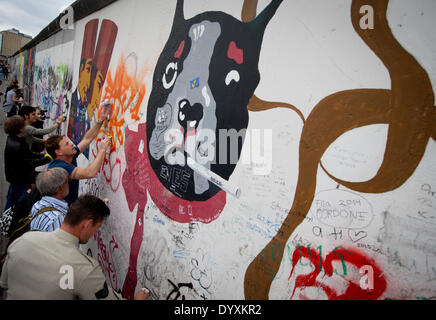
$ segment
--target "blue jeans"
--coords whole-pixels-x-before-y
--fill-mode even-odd
[[[7,197],[6,205],[4,209],[5,210],[6,210],[16,204],[26,196],[26,193],[30,186],[29,184],[10,184]]]

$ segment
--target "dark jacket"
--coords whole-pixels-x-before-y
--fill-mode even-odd
[[[12,184],[30,184],[34,183],[37,174],[34,169],[39,166],[49,163],[50,159],[47,157],[43,157],[43,155],[31,152],[24,138],[12,135],[8,135],[4,152],[5,166],[5,175],[8,182]]]

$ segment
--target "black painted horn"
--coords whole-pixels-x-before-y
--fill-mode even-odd
[[[284,0],[272,0],[264,10],[254,19],[250,22],[249,23],[250,27],[255,28],[259,35],[263,35],[264,31],[265,31],[266,27],[271,19],[275,14],[278,8],[282,2]]]
[[[177,24],[185,21],[184,16],[184,10],[183,8],[184,4],[184,0],[177,0],[176,8],[175,13],[173,24],[173,27],[179,25]]]

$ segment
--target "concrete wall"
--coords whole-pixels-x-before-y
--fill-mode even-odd
[[[69,119],[62,129],[74,141],[79,141],[87,127],[94,122],[100,100],[114,99],[111,118],[103,130],[115,141],[97,178],[80,183],[80,190],[109,199],[111,214],[98,233],[83,250],[99,260],[111,286],[130,298],[138,287],[148,287],[155,299],[430,299],[436,297],[436,143],[434,92],[436,81],[436,3],[432,0],[353,0],[298,0],[276,1],[237,1],[187,0],[177,9],[175,0],[147,1],[121,0],[75,23],[74,30],[63,30],[15,59],[14,69],[23,84],[29,84],[28,102],[45,107],[52,119],[64,113]],[[218,150],[224,140],[214,142],[200,137],[202,130],[218,134],[220,129],[234,129],[245,138],[226,163],[208,160],[204,150],[213,145],[209,155],[219,160],[226,148]],[[196,133],[197,143],[188,153],[225,180],[229,188],[225,191],[184,165],[181,151],[167,152],[168,146],[190,147]],[[99,137],[79,160],[81,167],[93,160],[99,146]],[[240,187],[239,199],[230,193]],[[29,67],[33,78],[24,74]]]

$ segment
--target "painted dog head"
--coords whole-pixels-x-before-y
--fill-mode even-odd
[[[273,0],[255,19],[248,23],[244,23],[222,12],[205,12],[188,20],[184,20],[183,7],[183,0],[178,0],[172,28],[169,38],[158,60],[153,77],[153,87],[147,108],[147,136],[148,154],[152,168],[161,183],[176,196],[189,201],[205,201],[218,193],[220,189],[187,166],[186,159],[188,155],[202,165],[228,181],[236,165],[230,161],[219,161],[220,130],[233,131],[240,133],[241,142],[238,147],[238,160],[240,155],[249,117],[247,106],[260,80],[258,64],[263,35],[266,27],[283,0]]]

